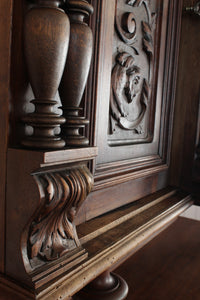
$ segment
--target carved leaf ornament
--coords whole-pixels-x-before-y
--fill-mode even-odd
[[[145,53],[149,63],[148,72],[148,77],[146,78],[142,77],[142,71],[137,64],[136,59],[140,52],[136,45],[137,39],[137,25],[134,17],[134,13],[129,11],[125,13],[120,17],[116,14],[115,23],[116,31],[120,39],[124,44],[124,51],[118,49],[118,52],[115,58],[115,63],[113,67],[111,78],[110,112],[111,122],[111,134],[113,134],[115,130],[115,126],[112,120],[114,120],[119,127],[126,130],[131,130],[138,134],[143,133],[141,123],[146,114],[151,91],[150,87],[152,79],[153,64],[152,66],[154,48],[153,43],[153,37],[155,18],[155,14],[150,11],[148,0],[130,0],[126,2],[126,4],[133,7],[139,7],[143,5],[146,11],[147,21],[141,20],[142,40],[143,51]],[[133,118],[129,112],[127,104],[133,105],[137,95],[140,97],[138,114],[136,118]]]
[[[36,217],[32,221],[29,232],[28,247],[28,255],[30,260],[37,257],[41,260],[50,261],[55,259],[67,253],[68,251],[80,246],[80,243],[78,239],[75,226],[73,222],[76,214],[79,208],[85,199],[87,195],[91,190],[93,182],[92,176],[87,168],[83,166],[75,169],[57,172],[51,172],[40,174],[35,174],[34,176],[39,188],[41,196],[41,204],[36,213]]]

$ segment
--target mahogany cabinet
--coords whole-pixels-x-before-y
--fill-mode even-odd
[[[179,1],[141,0],[32,0],[0,0],[0,54],[1,58],[0,81],[0,144],[0,169],[0,287],[9,290],[22,299],[119,299],[125,299],[128,289],[124,279],[111,272],[131,255],[170,224],[177,216],[199,198],[199,61],[198,56],[200,44],[198,37],[200,22],[198,14],[184,12],[185,7],[193,7],[197,2],[190,0]]]

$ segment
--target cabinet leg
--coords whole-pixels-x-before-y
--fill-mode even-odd
[[[93,281],[84,288],[73,297],[74,300],[103,300],[101,299],[108,300],[121,300],[125,299],[128,293],[128,286],[124,279],[118,275],[114,273],[109,273],[111,272],[107,271],[103,273]]]

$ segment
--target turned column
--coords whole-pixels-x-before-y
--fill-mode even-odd
[[[106,300],[121,300],[126,299],[126,297],[128,293],[128,286],[124,279],[122,278],[118,275],[114,273],[110,273],[109,271],[106,271],[89,284],[73,297],[74,300]]]
[[[93,8],[86,0],[67,0],[65,8],[70,20],[70,38],[69,49],[65,68],[59,90],[62,104],[63,114],[66,119],[66,123],[62,127],[62,137],[68,146],[84,146],[89,144],[89,140],[80,133],[80,129],[82,129],[90,122],[80,115],[82,109],[80,105],[86,84],[87,79],[91,62],[93,43],[92,31],[88,25],[83,21],[93,12]]]
[[[35,106],[35,111],[32,113],[24,117],[23,120],[26,124],[33,127],[33,136],[27,136],[22,143],[25,146],[33,148],[48,149],[64,148],[65,143],[61,138],[55,135],[55,129],[65,122],[65,118],[54,112],[57,102],[55,99],[63,72],[65,64],[68,49],[70,24],[67,15],[58,7],[64,0],[35,0],[34,5],[28,12],[25,19],[24,30],[24,38],[25,54],[30,83],[35,97],[35,99],[31,101]]]

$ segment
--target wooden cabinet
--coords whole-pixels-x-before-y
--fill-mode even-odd
[[[1,151],[0,162],[2,171],[0,175],[1,192],[0,247],[0,285],[27,299],[70,299],[71,295],[77,299],[124,299],[128,290],[125,280],[109,273],[172,222],[180,213],[195,201],[191,194],[195,191],[198,200],[198,100],[198,51],[199,43],[195,37],[199,17],[182,16],[183,6],[194,5],[193,1],[104,0],[30,1],[26,0],[14,1],[1,0],[0,7],[7,19],[2,17],[0,23],[1,41],[0,54],[3,58],[0,73],[1,116],[0,121]],[[186,60],[189,43],[195,42],[190,60]],[[91,284],[75,296],[73,296],[89,283]],[[187,69],[193,74],[192,81]],[[188,103],[190,93],[194,96]],[[197,152],[197,161],[193,161]]]
[[[168,173],[170,157],[172,124],[175,93],[173,93],[176,83],[177,63],[180,29],[181,2],[170,2],[151,1],[151,3],[143,1],[102,1],[101,5],[97,7],[97,20],[99,24],[95,33],[96,46],[94,54],[94,60],[97,66],[95,79],[89,83],[88,92],[94,95],[92,99],[93,105],[91,124],[91,133],[94,141],[94,145],[98,147],[98,155],[92,167],[95,180],[94,189],[83,207],[87,219],[131,202],[156,191],[168,185]]]

